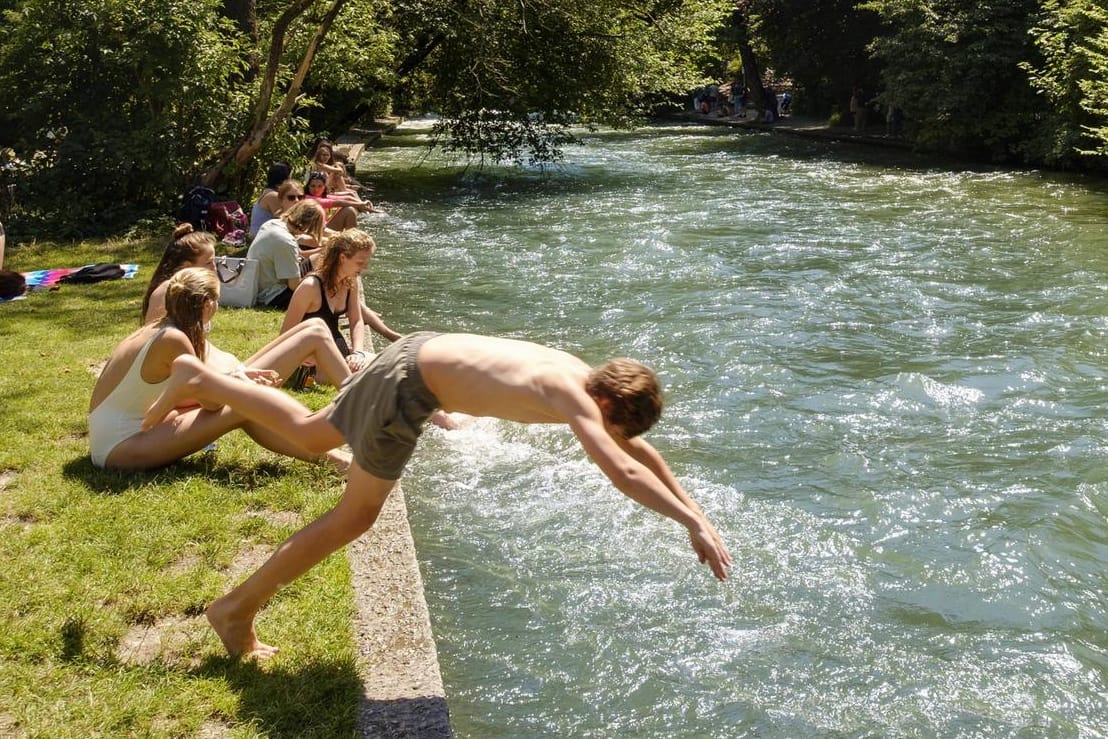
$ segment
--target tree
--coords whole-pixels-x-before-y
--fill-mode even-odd
[[[517,160],[555,158],[569,121],[622,124],[643,111],[651,93],[685,91],[697,81],[696,59],[709,51],[713,31],[729,8],[722,0],[297,0],[281,3],[242,0],[3,0],[8,31],[0,40],[0,95],[27,103],[0,114],[0,145],[14,147],[26,165],[1,175],[18,186],[21,220],[84,233],[109,228],[143,210],[171,211],[186,184],[201,180],[247,199],[256,172],[272,159],[303,155],[309,116],[322,99],[331,105],[327,120],[339,124],[352,112],[381,112],[389,100],[402,100],[413,109],[441,112],[446,144],[467,153]]]
[[[259,87],[252,105],[252,120],[244,135],[222,151],[201,178],[201,184],[216,184],[230,172],[238,171],[251,161],[274,132],[291,114],[299,99],[303,84],[321,44],[326,37],[347,0],[333,0],[316,26],[310,40],[295,65],[295,69],[278,102],[274,103],[285,54],[287,37],[291,26],[315,4],[316,0],[294,0],[277,18],[270,33],[267,62],[261,74]]]
[[[134,218],[146,209],[164,207],[166,193],[180,193],[187,173],[196,171],[199,152],[209,151],[229,134],[228,115],[236,103],[229,79],[237,68],[234,33],[219,17],[213,0],[86,0],[76,3],[63,0],[24,0],[4,12],[6,32],[0,39],[0,99],[19,102],[0,113],[0,144],[13,148],[23,165],[3,170],[4,185],[13,185],[19,218],[29,227],[44,226],[56,237],[94,232]]]
[[[1035,92],[1019,64],[1036,57],[1030,31],[1038,4],[1033,0],[996,0],[971,4],[957,0],[872,0],[860,6],[877,12],[887,26],[888,34],[876,37],[870,47],[882,70],[883,89],[880,98],[888,104],[896,104],[914,125],[916,140],[925,147],[985,156],[996,161],[1026,161],[1026,145],[1038,124]]]
[[[1062,166],[1095,164],[1104,167],[1108,148],[1108,14],[1105,5],[1073,0],[1045,0],[1031,35],[1042,59],[1039,63],[1026,62],[1022,64],[1047,111],[1039,135],[1031,143],[1032,153],[1051,165]]]

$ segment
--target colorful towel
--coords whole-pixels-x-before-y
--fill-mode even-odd
[[[65,277],[79,271],[83,267],[60,268],[41,270],[23,273],[27,282],[28,289],[43,289],[55,286]],[[132,279],[137,272],[139,264],[122,264],[118,265],[124,269],[123,279]]]
[[[27,291],[47,289],[57,286],[63,278],[75,273],[84,267],[75,267],[73,268],[59,268],[40,270],[22,273],[26,279]],[[138,271],[139,264],[120,264],[124,271],[122,279],[133,279]],[[6,300],[0,298],[0,303],[24,299],[26,294]]]

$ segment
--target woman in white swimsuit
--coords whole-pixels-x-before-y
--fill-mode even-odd
[[[173,275],[165,289],[166,315],[157,322],[143,326],[121,342],[112,353],[93,390],[89,418],[89,438],[92,461],[98,467],[116,469],[148,469],[165,465],[201,449],[233,429],[240,428],[261,445],[277,453],[309,461],[326,461],[343,471],[349,464],[349,454],[333,450],[322,456],[308,452],[278,434],[245,419],[226,407],[189,404],[178,407],[157,425],[146,431],[141,430],[142,416],[164,388],[174,358],[190,354],[203,361],[207,353],[206,330],[218,307],[219,283],[215,273],[206,268],[186,268]],[[274,384],[274,380],[255,376],[252,381],[261,384]]]

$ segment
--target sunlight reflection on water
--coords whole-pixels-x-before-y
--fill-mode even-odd
[[[465,330],[541,341],[597,361],[615,353],[636,355],[656,367],[667,391],[667,413],[650,437],[725,535],[736,561],[732,580],[720,586],[697,564],[675,524],[632,506],[586,461],[567,430],[482,420],[460,433],[429,430],[404,480],[454,724],[459,736],[1095,735],[1102,730],[1108,656],[1104,647],[1108,493],[1104,413],[1108,195],[1093,182],[1035,173],[951,170],[906,156],[758,135],[673,127],[619,135],[595,134],[552,171],[442,168],[414,147],[372,149],[372,177],[388,215],[368,223],[380,244],[367,284],[368,301],[397,329]]]

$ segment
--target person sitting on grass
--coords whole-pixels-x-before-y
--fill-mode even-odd
[[[351,370],[357,372],[365,366],[370,352],[366,352],[363,314],[359,286],[359,279],[377,248],[370,235],[358,229],[348,229],[334,236],[324,250],[319,266],[302,280],[294,292],[281,329],[284,333],[307,319],[320,318],[326,323],[339,350],[346,358]],[[376,322],[371,322],[370,327],[391,341],[401,336],[383,323],[375,312],[369,312]],[[340,330],[338,321],[344,315],[348,316],[350,336],[349,344]]]
[[[247,251],[247,258],[258,260],[258,290],[256,304],[260,306],[286,310],[295,289],[310,269],[309,259],[322,247],[325,218],[323,208],[313,200],[304,200],[296,203],[279,217],[266,222],[261,228]]]
[[[327,228],[334,231],[340,231],[355,227],[357,223],[357,215],[361,212],[378,212],[370,201],[364,201],[346,196],[338,196],[329,194],[326,184],[326,177],[322,172],[314,171],[309,174],[305,187],[306,197],[315,200],[328,212]]]
[[[215,370],[235,375],[242,379],[261,380],[268,383],[279,384],[290,377],[302,363],[309,362],[317,368],[325,382],[337,387],[351,374],[324,321],[310,320],[290,327],[243,362],[206,340],[205,362]],[[211,233],[194,231],[190,223],[178,225],[151,279],[143,302],[142,321],[146,325],[160,321],[167,314],[165,297],[169,279],[180,270],[191,267],[199,267],[215,272],[215,236]]]
[[[149,408],[143,426],[153,427],[183,399],[194,397],[206,403],[227,405],[265,427],[274,428],[319,450],[349,443],[354,455],[343,496],[335,507],[292,536],[249,578],[209,606],[205,615],[230,654],[268,657],[278,650],[258,640],[254,623],[256,614],[281,587],[291,582],[371,527],[413,452],[424,423],[437,408],[525,423],[568,424],[587,454],[620,491],[638,503],[680,523],[688,531],[694,553],[722,581],[732,560],[716,529],[684,490],[655,448],[640,437],[660,418],[662,400],[656,375],[646,366],[629,359],[615,359],[594,368],[567,352],[524,341],[463,334],[437,334],[426,332],[401,337],[346,383],[332,404],[312,414],[288,396],[271,388],[241,384],[211,372],[192,355],[176,360],[163,394]]]
[[[199,266],[179,270],[168,282],[165,292],[166,315],[159,321],[143,325],[115,347],[93,389],[89,407],[89,439],[91,460],[95,466],[106,469],[145,470],[164,466],[202,449],[231,430],[240,428],[261,445],[277,453],[312,462],[327,462],[342,472],[349,466],[350,455],[334,448],[314,451],[256,421],[249,420],[222,404],[180,397],[164,410],[157,423],[143,424],[143,414],[166,388],[176,359],[186,356],[202,365],[208,350],[206,335],[211,321],[218,308],[219,282],[214,272]],[[242,386],[278,391],[271,387],[276,379],[262,374],[247,381],[220,373],[219,377]]]
[[[365,350],[365,334],[363,316],[368,313],[370,327],[391,341],[401,336],[387,326],[362,300],[359,279],[376,249],[375,241],[366,233],[356,229],[349,229],[333,237],[325,249],[319,268],[304,278],[294,294],[281,329],[282,333],[292,332],[306,320],[322,320],[330,329],[332,338],[353,372],[358,372],[367,365],[373,352]],[[442,410],[434,412],[430,420],[437,426],[449,430],[458,428],[458,423]],[[348,315],[351,340],[348,344],[339,327],[339,320],[342,315]],[[314,362],[310,359],[304,363],[311,369],[306,373],[314,379],[315,373]]]
[[[283,204],[279,196],[279,189],[283,183],[289,179],[291,175],[292,167],[286,162],[279,162],[272,163],[268,170],[265,188],[252,208],[249,223],[251,238],[255,237],[262,224],[277,216]]]

